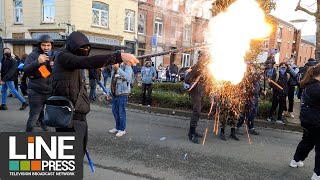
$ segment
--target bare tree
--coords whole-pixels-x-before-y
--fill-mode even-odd
[[[320,56],[320,0],[317,0],[317,8],[316,12],[312,12],[305,8],[301,6],[301,0],[299,0],[299,1],[295,10],[296,11],[302,11],[310,15],[310,16],[314,16],[316,20],[316,47],[315,56],[317,60]]]

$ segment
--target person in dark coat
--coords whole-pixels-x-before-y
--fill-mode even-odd
[[[47,99],[52,93],[52,77],[50,73],[48,76],[42,74],[42,68],[46,68],[51,74],[52,70],[52,65],[54,64],[52,60],[47,54],[52,51],[53,47],[53,39],[48,35],[43,35],[39,37],[37,46],[28,56],[25,61],[24,69],[24,73],[28,76],[29,80],[28,85],[28,94],[30,107],[29,116],[26,126],[26,132],[32,132],[37,122],[39,123],[44,131],[47,131],[47,127],[42,123],[44,116],[43,107],[44,109],[44,104]]]
[[[89,78],[90,92],[89,96],[90,100],[95,101],[96,101],[97,93],[96,94],[97,80],[98,82],[100,78],[99,77],[100,75],[98,71],[100,70],[98,69],[89,69]]]
[[[296,167],[301,167],[305,164],[303,162],[307,157],[310,151],[315,147],[315,166],[313,175],[311,179],[316,180],[320,179],[320,95],[319,91],[320,87],[320,64],[316,65],[318,66],[313,66],[309,68],[303,79],[300,83],[300,85],[303,89],[301,100],[301,106],[300,117],[301,125],[303,128],[303,136],[297,148],[292,161],[290,162],[290,166],[295,168]]]
[[[176,76],[178,73],[179,68],[178,67],[174,62],[171,66],[170,64],[170,70],[171,82],[174,82],[175,84],[176,80]]]
[[[91,46],[87,37],[83,33],[75,31],[69,35],[66,41],[65,47],[60,49],[54,59],[54,64],[52,73],[53,81],[53,96],[63,96],[68,98],[74,105],[75,109],[75,113],[73,116],[73,128],[56,128],[56,132],[77,132],[83,141],[83,153],[85,152],[88,135],[88,127],[86,117],[90,110],[90,104],[89,99],[83,77],[82,69],[94,69],[103,67],[111,64],[115,64],[123,62],[128,65],[132,66],[139,62],[132,54],[122,53],[120,51],[103,55],[88,56],[91,50]]]
[[[28,105],[28,104],[21,94],[18,91],[14,86],[14,82],[17,70],[18,64],[17,66],[17,61],[12,58],[11,54],[11,50],[8,48],[4,48],[3,51],[3,57],[1,69],[1,78],[0,85],[2,85],[1,94],[2,92],[2,103],[0,107],[0,110],[6,110],[8,109],[6,105],[7,97],[7,93],[8,87],[12,93],[17,97],[22,104],[20,110],[24,110]]]
[[[203,99],[205,95],[205,79],[203,75],[205,74],[204,71],[206,62],[208,58],[206,55],[202,55],[197,63],[188,70],[187,69],[187,74],[184,82],[192,86],[195,82],[196,83],[194,87],[190,90],[191,101],[193,106],[192,107],[192,114],[190,120],[190,126],[189,130],[188,135],[190,141],[196,144],[200,144],[200,140],[197,138],[202,138],[203,134],[196,131],[197,125],[198,122],[200,117],[201,111],[203,104]],[[198,78],[199,80],[200,81],[196,82]]]
[[[21,80],[20,87],[21,93],[24,95],[22,96],[27,96],[27,74],[22,70],[24,69],[20,70],[23,75],[22,74]],[[24,64],[26,59],[28,56],[28,54],[23,54],[21,59],[21,63]]]
[[[285,123],[282,117],[282,114],[284,110],[285,106],[286,99],[288,92],[288,82],[290,78],[290,76],[287,72],[287,67],[286,63],[282,62],[279,66],[279,70],[273,73],[272,80],[273,81],[277,83],[280,87],[270,81],[269,86],[273,89],[272,106],[270,110],[268,119],[266,119],[270,122],[272,122],[274,121],[272,116],[274,112],[279,104],[278,117],[276,121],[276,122],[280,124],[285,124]]]

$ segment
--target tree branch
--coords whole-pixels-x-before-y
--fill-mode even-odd
[[[301,0],[299,0],[299,1],[295,10],[296,11],[298,11],[299,10],[304,12],[312,16],[315,16],[316,18],[316,12],[312,12],[301,6]]]

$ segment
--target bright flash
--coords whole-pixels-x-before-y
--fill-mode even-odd
[[[229,6],[226,12],[222,12],[210,20],[209,27],[209,43],[213,46],[210,46],[210,54],[212,62],[209,67],[215,79],[219,81],[229,81],[236,86],[243,78],[246,69],[246,65],[244,61],[245,56],[250,47],[250,42],[252,39],[256,39],[268,36],[271,32],[271,28],[265,21],[265,16],[263,11],[255,0],[238,0]]]

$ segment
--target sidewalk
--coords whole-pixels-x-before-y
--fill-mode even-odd
[[[300,104],[300,100],[295,100],[294,109],[294,118],[285,117],[287,122],[286,125],[276,124],[270,123],[264,119],[258,119],[260,118],[255,119],[255,124],[257,127],[261,127],[277,129],[283,130],[296,131],[302,132],[302,129],[300,125],[299,114],[300,110],[299,109]],[[138,104],[132,103],[128,103],[128,108],[135,109],[151,113],[167,115],[178,117],[190,118],[192,113],[191,111],[187,111],[174,109],[163,108],[157,107],[152,107],[142,106]],[[99,101],[93,103],[102,106],[110,106],[110,103],[105,101],[105,100],[104,96],[99,96]],[[208,117],[206,113],[202,113],[200,117],[201,122],[202,121],[208,121]],[[210,122],[213,119],[209,119]]]

